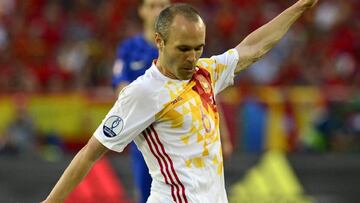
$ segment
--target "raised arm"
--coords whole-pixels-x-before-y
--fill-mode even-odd
[[[63,174],[50,193],[47,198],[43,203],[62,203],[73,189],[76,187],[87,174],[92,167],[94,163],[109,150],[104,146],[93,136],[89,141],[77,154],[66,169]]]
[[[274,47],[279,40],[283,37],[290,27],[303,13],[303,12],[312,7],[316,4],[318,0],[298,0],[297,2],[266,24],[256,30],[247,36],[236,48],[239,54],[239,61],[236,68],[235,73],[238,73],[263,57],[268,51]]]

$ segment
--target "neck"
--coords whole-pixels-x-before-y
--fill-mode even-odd
[[[156,63],[157,64],[155,64],[159,71],[165,76],[169,78],[178,80],[178,78],[167,69],[162,62],[160,55]]]

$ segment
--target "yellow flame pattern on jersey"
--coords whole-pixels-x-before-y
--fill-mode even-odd
[[[156,115],[156,120],[160,122],[170,122],[172,128],[180,128],[184,127],[185,119],[191,119],[189,130],[186,134],[180,136],[180,140],[183,144],[188,145],[191,138],[196,139],[198,146],[202,147],[202,152],[197,156],[186,160],[185,163],[186,167],[205,168],[207,163],[217,167],[217,174],[222,174],[223,168],[223,164],[221,146],[216,151],[216,153],[209,153],[209,146],[217,142],[220,142],[219,125],[219,116],[217,111],[215,111],[211,108],[204,107],[199,94],[192,89],[196,84],[193,80],[189,83],[185,83],[182,85],[176,85],[172,82],[168,82],[165,86],[169,93],[172,102],[165,104],[164,109]],[[221,70],[224,67],[219,66]],[[210,60],[208,64],[210,66]]]

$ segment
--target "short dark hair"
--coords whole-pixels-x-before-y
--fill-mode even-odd
[[[169,29],[172,23],[174,18],[176,15],[180,15],[184,17],[188,20],[191,21],[196,22],[202,19],[198,11],[190,5],[189,4],[181,3],[177,3],[169,6],[162,10],[157,18],[155,25],[155,32],[159,33],[164,40],[165,44],[169,36]]]

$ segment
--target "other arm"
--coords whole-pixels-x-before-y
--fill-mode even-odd
[[[312,7],[316,4],[318,0],[299,0],[294,4],[288,8],[272,20],[266,24],[256,30],[247,36],[240,44],[235,47],[239,54],[239,61],[235,70],[235,74],[238,74],[242,70],[246,68],[263,57],[266,53],[274,47],[279,40],[283,37],[290,27],[303,13],[303,12]]]
[[[64,201],[69,194],[81,181],[87,174],[92,167],[94,163],[109,150],[104,146],[93,136],[92,136],[88,142],[77,154],[66,169],[48,196],[44,203],[59,203]]]
[[[219,115],[219,120],[220,124],[219,125],[221,140],[222,146],[222,150],[223,156],[226,160],[228,158],[232,155],[233,151],[233,147],[230,138],[230,133],[228,128],[227,125],[223,111],[223,109],[221,106],[221,97],[219,96],[217,100],[218,106],[217,104],[217,108]]]

